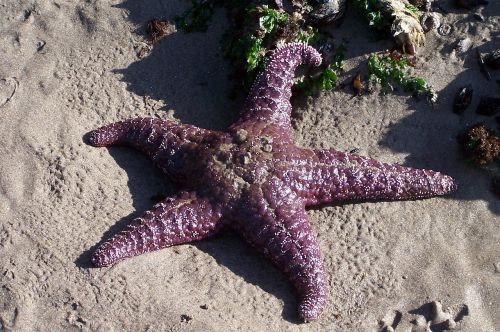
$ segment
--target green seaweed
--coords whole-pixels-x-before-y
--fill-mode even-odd
[[[248,73],[259,67],[263,66],[264,57],[262,53],[262,47],[263,39],[252,36],[250,39],[250,43],[245,53],[246,59],[246,69]]]
[[[334,88],[335,87],[339,77],[336,71],[331,64],[325,68],[325,69],[320,77],[319,81],[318,82],[318,88],[321,90],[330,90]]]
[[[204,32],[208,29],[208,25],[212,18],[214,12],[214,8],[212,3],[208,1],[203,1],[191,0],[191,7],[190,7],[180,15],[179,15],[174,18],[177,28],[186,33],[197,32]]]
[[[420,19],[421,15],[420,10],[415,6],[409,3],[406,3],[405,6],[406,9],[411,12],[413,16],[417,19]]]
[[[308,25],[304,28],[299,30],[297,34],[297,36],[295,40],[297,42],[303,42],[309,44],[313,44],[319,41],[322,37],[320,34],[318,29]]]
[[[382,13],[378,8],[378,0],[353,0],[354,5],[367,22],[368,22],[369,26],[373,27],[377,29],[382,29],[390,24],[384,17]]]
[[[306,95],[311,95],[319,91],[327,91],[331,90],[336,87],[338,82],[340,73],[343,70],[345,55],[344,56],[345,48],[342,43],[337,49],[332,59],[332,62],[323,69],[319,74],[312,76],[313,75],[308,75],[304,77],[300,80],[295,83],[294,88],[297,90],[302,91]]]
[[[411,76],[408,73],[408,69],[410,65],[410,59],[405,55],[401,55],[399,58],[386,55],[380,55],[372,54],[368,61],[369,80],[378,83],[382,86],[382,93],[386,94],[390,92],[394,84],[402,87],[404,91],[416,95],[424,95],[433,103],[436,101],[437,95],[430,85],[421,77]]]
[[[267,5],[254,5],[252,1],[239,1],[223,5],[234,12],[238,17],[233,24],[223,35],[221,41],[224,57],[230,61],[236,68],[234,75],[240,81],[236,83],[245,89],[250,87],[258,72],[265,68],[265,55],[276,48],[279,40],[302,42],[312,45],[322,43],[327,38],[316,28],[294,20],[292,16],[283,10],[274,9]],[[339,78],[339,72],[342,71],[344,58],[343,47],[337,50],[330,65],[325,64],[322,70],[314,75],[307,74],[303,81],[295,85],[295,89],[303,90],[308,94],[318,90],[330,90],[335,87]],[[191,0],[191,6],[181,15],[176,18],[177,25],[183,32],[205,31],[213,13],[214,6],[222,3],[215,1]]]
[[[266,35],[273,32],[279,24],[288,21],[289,17],[287,13],[281,12],[277,10],[270,8],[266,5],[261,6],[253,8],[249,11],[251,14],[255,14],[259,15],[259,25]]]

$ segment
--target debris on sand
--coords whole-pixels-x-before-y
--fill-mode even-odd
[[[482,124],[476,124],[468,129],[465,134],[459,135],[459,140],[462,149],[467,161],[480,165],[485,165],[500,157],[500,138]]]
[[[148,22],[148,33],[153,44],[157,43],[158,42],[163,38],[171,34],[176,32],[176,28],[175,25],[168,21],[162,20],[154,19]]]

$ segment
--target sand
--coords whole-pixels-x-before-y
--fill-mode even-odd
[[[327,206],[307,211],[323,253],[330,286],[329,303],[320,320],[304,325],[297,322],[295,293],[285,277],[236,235],[229,232],[203,242],[166,249],[124,261],[111,268],[92,269],[88,258],[96,245],[153,204],[151,197],[159,193],[170,195],[177,190],[145,156],[125,148],[98,149],[85,145],[82,135],[98,126],[122,119],[150,114],[213,129],[223,129],[234,120],[243,101],[228,99],[230,67],[222,58],[219,40],[227,24],[224,11],[218,11],[207,33],[176,33],[159,42],[148,56],[141,59],[136,55],[146,40],[145,25],[151,18],[172,18],[187,8],[188,1],[89,0],[85,1],[23,0],[0,1],[0,231],[0,331],[224,331],[228,330],[267,331],[378,331],[384,323],[398,331],[417,331],[415,319],[425,326],[431,318],[429,302],[437,300],[455,313],[466,308],[467,314],[457,323],[461,331],[499,331],[500,323],[500,200],[490,192],[490,175],[463,163],[455,138],[460,129],[481,120],[494,127],[494,120],[473,113],[481,94],[498,94],[498,85],[485,79],[477,67],[474,48],[479,46],[486,51],[499,46],[500,5],[493,1],[480,11],[487,19],[481,23],[464,11],[453,11],[444,18],[454,29],[447,37],[430,31],[415,72],[424,77],[439,91],[439,103],[433,108],[403,94],[353,96],[348,88],[294,101],[295,141],[303,147],[331,147],[344,151],[359,149],[359,153],[384,161],[435,169],[456,177],[460,189],[451,196],[418,201],[364,203]],[[351,9],[340,28],[331,29],[336,43],[347,40],[345,81],[349,82],[358,70],[364,71],[369,53],[391,47],[390,40],[377,40]],[[462,117],[451,112],[451,102],[458,87],[470,83],[475,90],[472,106]],[[468,37],[474,46],[463,55],[453,51],[458,39]]]

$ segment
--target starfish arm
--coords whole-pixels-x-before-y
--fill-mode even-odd
[[[258,75],[251,89],[242,112],[238,121],[231,127],[233,130],[244,129],[255,135],[269,135],[274,137],[291,141],[291,108],[290,100],[295,68],[304,63],[319,66],[321,63],[321,56],[315,49],[303,43],[292,43],[279,48],[273,53],[268,62],[264,71]]]
[[[150,118],[139,118],[131,119],[110,124],[93,131],[88,134],[88,141],[92,146],[101,147],[113,145],[121,145],[133,147],[141,151],[154,158],[157,153],[168,148],[173,151],[181,149],[187,145],[195,144],[201,141],[210,131],[189,125],[179,124],[175,122],[148,117]]]
[[[220,209],[216,207],[207,199],[197,198],[194,193],[186,193],[176,198],[168,198],[157,204],[150,210],[146,212],[140,217],[133,220],[127,228],[114,236],[98,247],[92,257],[92,261],[95,266],[100,267],[112,265],[119,260],[175,245],[203,239],[212,235],[218,231],[221,226],[219,222],[221,215]]]
[[[274,263],[281,271],[285,273],[294,286],[299,296],[299,305],[298,309],[300,317],[306,321],[310,321],[319,317],[325,307],[327,298],[327,280],[319,247],[308,220],[303,201],[277,178],[273,178],[262,187],[262,193],[259,189],[251,190],[244,196],[241,209],[231,225],[239,233],[254,247]]]
[[[335,201],[354,200],[399,200],[418,199],[448,194],[457,188],[454,179],[449,176],[431,170],[410,168],[395,164],[382,163],[376,160],[354,154],[340,152],[331,150],[313,150],[307,161],[286,175],[292,179],[293,187],[305,201],[307,205],[313,205]]]

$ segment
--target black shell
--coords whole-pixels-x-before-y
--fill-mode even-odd
[[[471,103],[473,92],[472,86],[470,85],[466,85],[468,86],[460,87],[456,94],[453,105],[453,112],[459,114],[463,113],[465,110]]]
[[[495,69],[500,69],[500,50],[497,50],[487,55],[484,59],[485,64],[489,66],[490,68]]]
[[[310,24],[315,25],[319,25],[331,23],[338,20],[344,15],[346,7],[347,0],[312,0],[308,2],[310,2],[313,8],[313,9],[309,14],[307,19]]]

